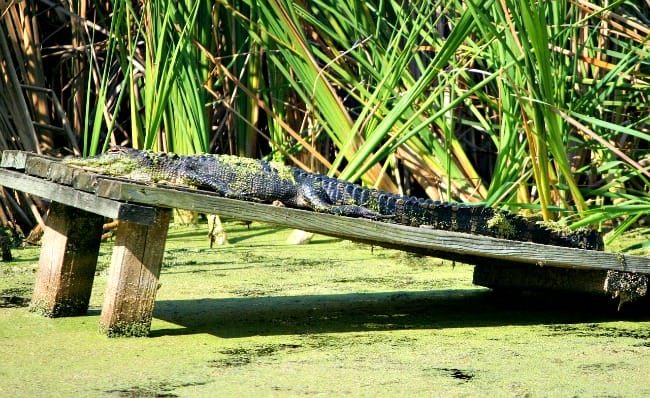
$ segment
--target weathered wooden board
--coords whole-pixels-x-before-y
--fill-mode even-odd
[[[106,294],[100,322],[101,330],[110,335],[146,335],[149,331],[171,209],[176,208],[286,226],[362,242],[458,260],[479,265],[474,281],[491,286],[508,286],[506,276],[519,275],[517,286],[556,288],[594,292],[610,291],[602,285],[610,273],[626,276],[643,277],[643,289],[647,289],[647,277],[643,274],[650,274],[650,258],[520,242],[455,232],[412,227],[224,198],[209,192],[181,188],[146,185],[102,176],[69,167],[54,159],[17,151],[4,151],[0,167],[0,185],[54,200],[52,216],[42,252],[33,303],[47,315],[66,315],[83,313],[87,307],[96,259],[101,218],[89,213],[123,220],[118,227]],[[613,289],[624,294],[626,301],[635,298],[624,289]]]
[[[79,315],[86,314],[93,284],[102,231],[103,217],[76,208],[53,202],[49,209],[45,222],[43,244],[40,255],[38,270],[31,306],[32,311],[51,317]]]
[[[488,287],[495,289],[528,289],[533,290],[540,289],[606,294],[605,283],[608,271],[597,269],[593,270],[547,267],[521,266],[499,263],[488,263],[484,264],[477,264],[473,273],[473,284]]]
[[[36,177],[30,176],[20,172],[0,168],[0,185],[21,191],[87,211],[107,217],[119,219],[147,225],[151,225],[154,221],[156,209],[151,207],[121,202],[100,197],[90,193],[80,191]]]
[[[58,159],[21,151],[9,150],[3,152],[0,164],[0,168],[9,168],[19,170],[23,170],[25,174],[32,176],[41,178],[59,184],[73,187],[86,192],[94,193],[97,183],[97,178],[106,179],[111,178],[88,172],[78,168],[71,167],[63,163]]]
[[[26,161],[27,156],[29,156],[29,153],[23,151],[11,150],[6,150],[2,152],[2,158],[0,162],[0,167],[5,168],[23,169]]]
[[[476,264],[482,258],[491,258],[509,262],[579,269],[605,269],[650,274],[650,258],[620,254],[568,248],[500,239],[455,232],[411,227],[368,220],[345,217],[229,199],[207,193],[117,182],[107,180],[98,182],[97,194],[109,198],[156,206],[187,209],[241,219],[265,222],[380,245],[403,248],[418,248],[430,254],[444,257],[451,252],[461,260]]]
[[[65,183],[70,183],[79,190],[94,192],[98,196],[90,195],[89,199],[79,200],[81,205],[92,198],[160,207],[185,209],[247,220],[271,223],[383,246],[399,248],[477,264],[483,259],[494,259],[510,263],[521,263],[566,268],[612,270],[650,274],[650,258],[620,254],[591,251],[507,240],[455,232],[410,227],[362,219],[351,218],[223,198],[209,192],[139,184],[97,175],[70,168],[50,159],[30,155],[23,157],[22,153],[9,153],[6,161],[3,153],[3,162],[16,168],[25,167],[30,172]],[[23,184],[21,190],[57,200],[45,192],[35,193]],[[55,184],[47,189],[55,191],[62,185]],[[125,215],[106,215],[110,217],[125,219]],[[81,208],[86,210],[96,208],[96,204]],[[84,192],[74,191],[79,196]]]
[[[82,170],[75,170],[60,162],[48,158],[36,157],[32,156],[27,158],[24,166],[25,173],[33,176],[40,177],[59,184],[70,186],[76,174],[83,172]]]
[[[139,225],[121,221],[118,226],[107,284],[107,288],[100,321],[100,328],[102,332],[111,336],[146,336],[149,332],[164,250],[171,213],[171,209],[161,209],[158,213],[154,224],[150,226]]]
[[[25,173],[34,176],[44,178],[55,183],[69,186],[87,192],[94,193],[96,188],[98,178],[106,179],[107,177],[88,172],[78,168],[70,167],[59,161],[48,158],[28,156],[25,162]]]

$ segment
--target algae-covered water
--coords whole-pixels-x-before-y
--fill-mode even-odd
[[[291,231],[258,224],[244,225],[232,222],[226,224],[231,245],[210,249],[205,227],[171,227],[150,338],[106,338],[97,331],[112,243],[103,244],[89,314],[81,317],[49,319],[28,312],[27,307],[33,286],[39,248],[14,249],[15,263],[0,263],[0,397],[77,397],[350,396],[532,396],[631,397],[650,396],[650,314],[647,303],[616,310],[616,304],[601,298],[570,295],[499,295],[471,284],[471,266],[318,236],[308,245],[296,246],[283,243]]]

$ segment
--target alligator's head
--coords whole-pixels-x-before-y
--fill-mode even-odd
[[[151,181],[155,182],[163,178],[161,175],[162,167],[168,160],[177,156],[150,151],[144,151],[118,146],[113,146],[105,153],[94,157],[65,159],[63,162],[70,166],[97,173],[110,176],[128,178],[141,181]]]

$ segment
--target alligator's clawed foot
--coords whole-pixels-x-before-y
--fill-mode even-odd
[[[373,220],[386,220],[391,219],[395,217],[394,215],[384,215],[364,207],[357,205],[342,205],[338,206],[333,206],[326,210],[328,213],[345,216],[351,217],[372,219]]]

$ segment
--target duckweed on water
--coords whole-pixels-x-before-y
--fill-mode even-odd
[[[29,312],[26,306],[0,304],[0,354],[2,358],[0,396],[79,396],[210,397],[217,391],[224,396],[569,396],[647,396],[650,390],[645,380],[650,370],[650,313],[646,304],[616,310],[616,305],[605,298],[543,294],[499,295],[472,285],[472,267],[366,246],[316,235],[310,245],[290,246],[283,243],[291,231],[253,223],[250,229],[235,223],[226,223],[231,245],[210,249],[206,227],[172,227],[149,338],[110,339],[97,332],[107,273],[97,274],[87,316],[50,319]],[[0,293],[29,301],[35,276],[33,269],[38,259],[38,248],[14,250],[15,262],[10,265],[0,263]],[[102,256],[110,256],[110,241],[102,245]]]

